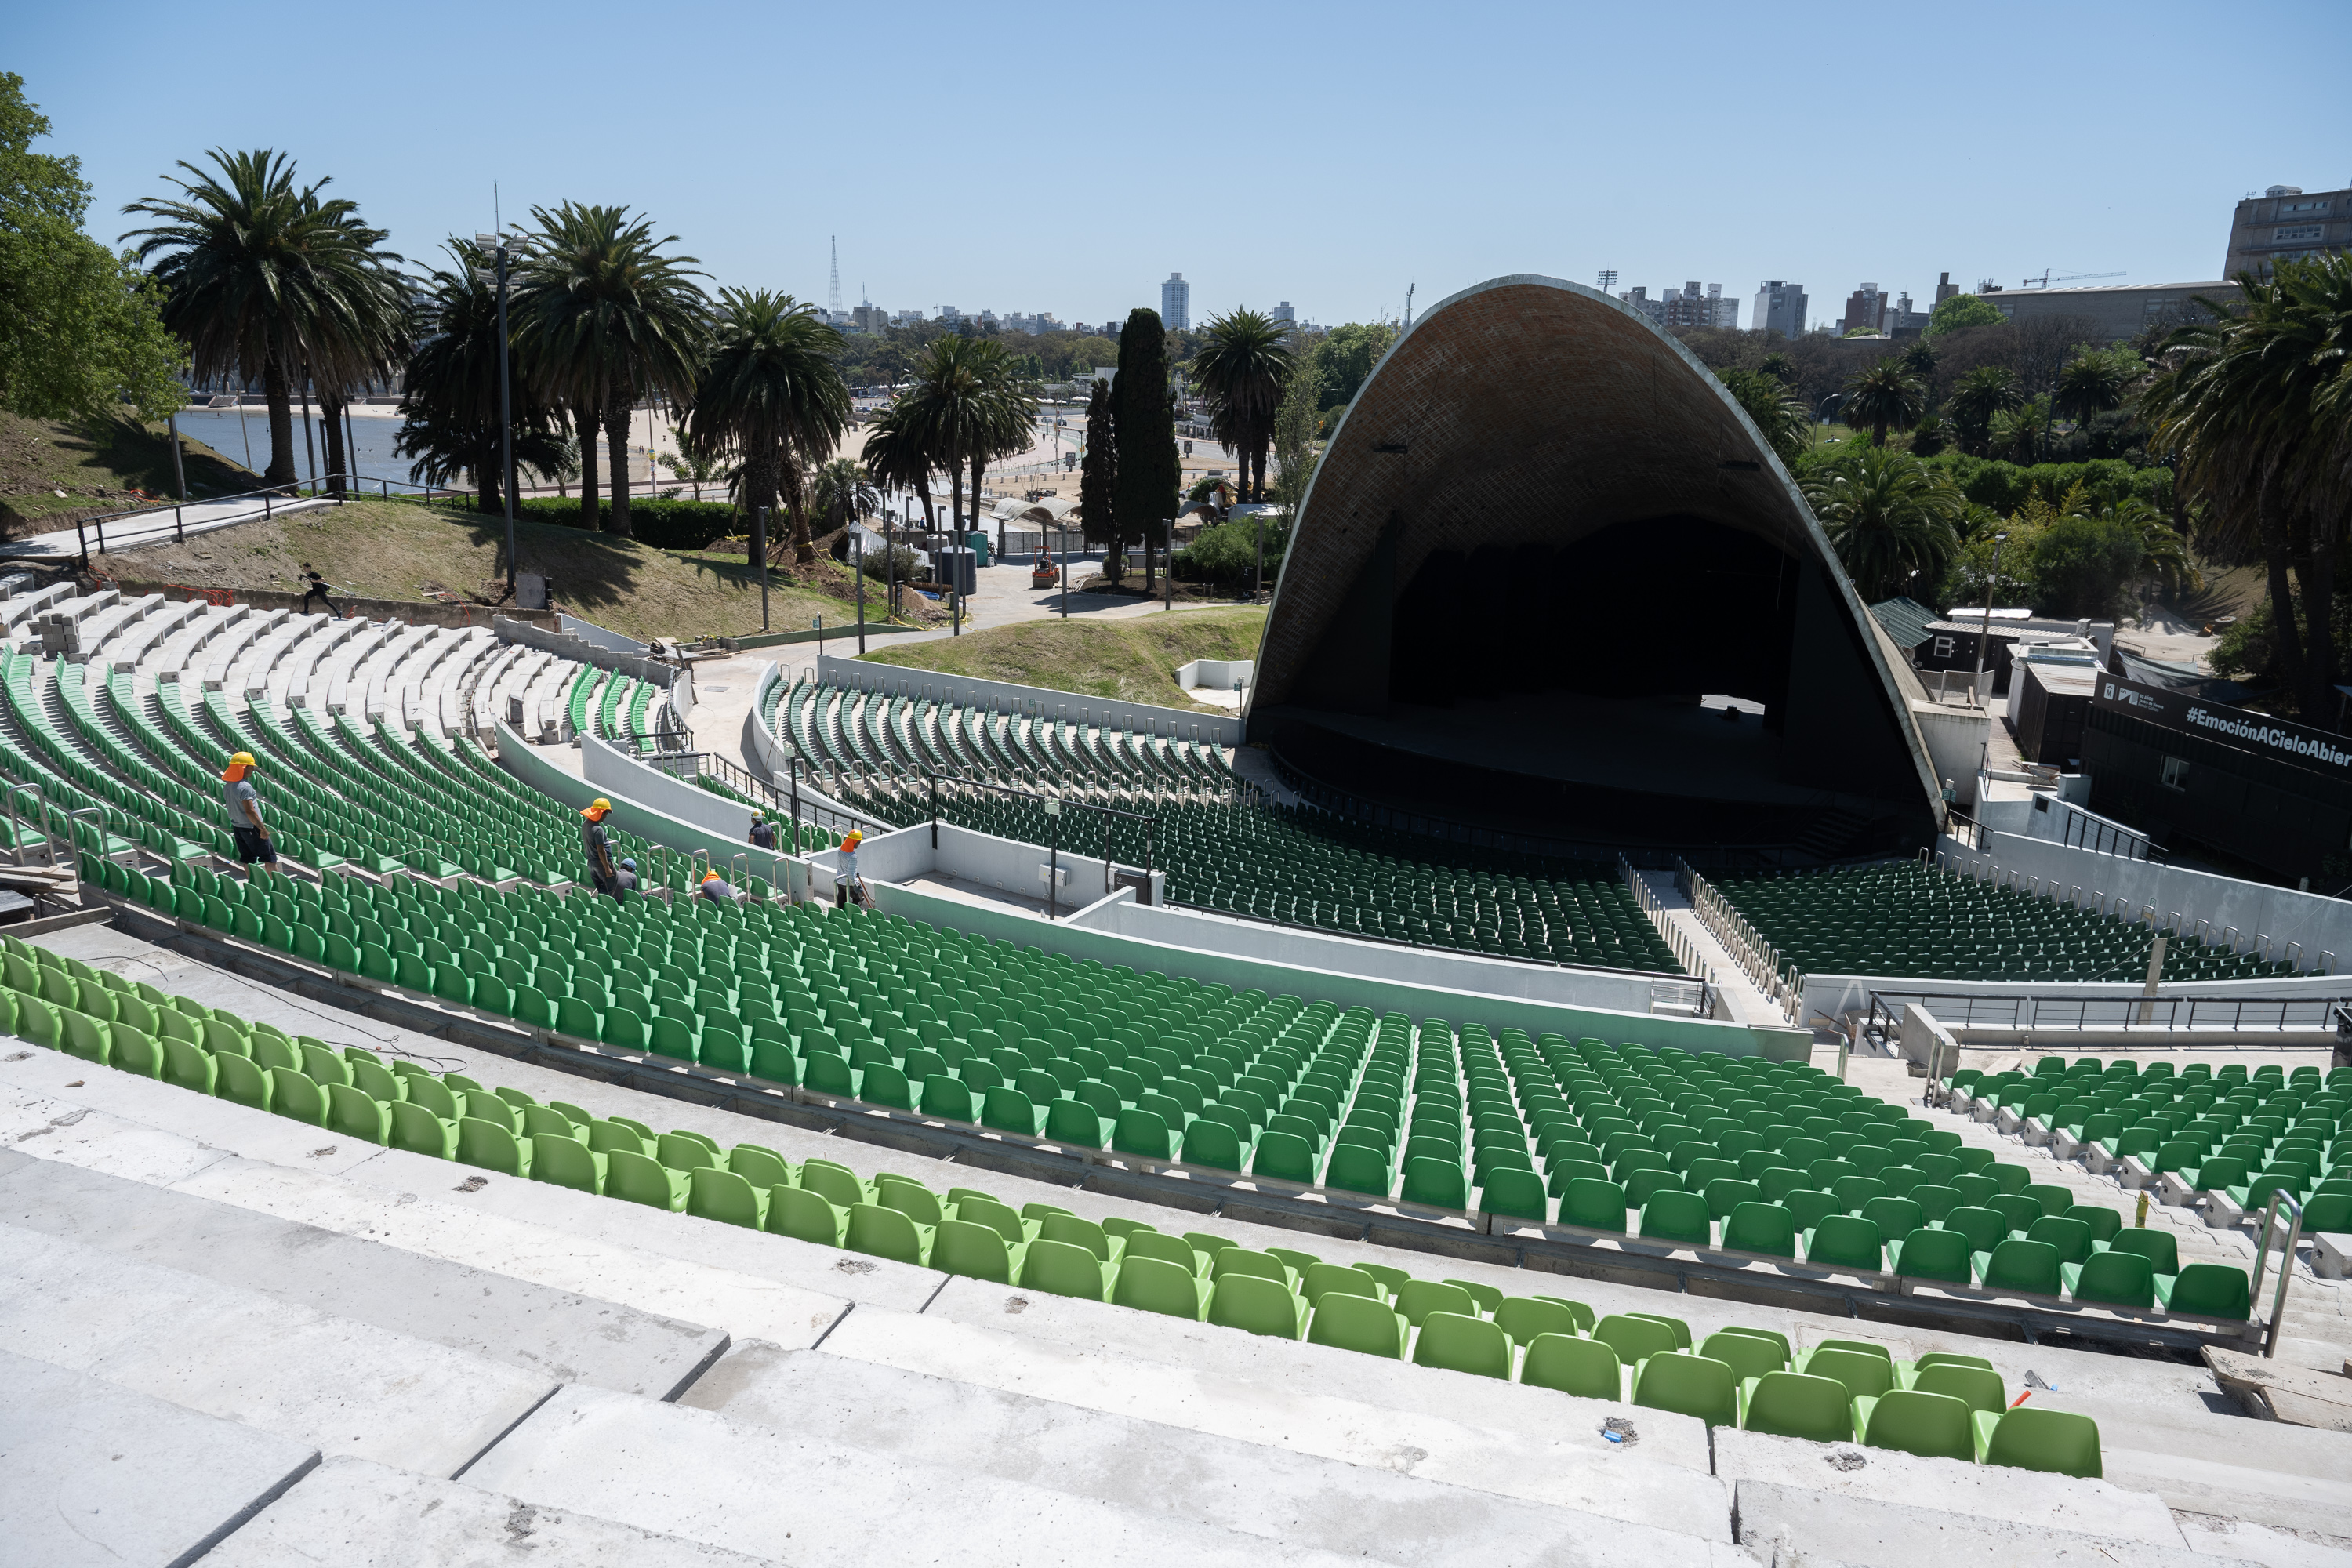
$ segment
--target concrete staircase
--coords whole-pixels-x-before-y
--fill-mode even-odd
[[[1058,1563],[1081,1556],[1213,1563],[1668,1563],[1961,1562],[2352,1563],[2352,1437],[2237,1416],[2202,1367],[1952,1336],[1592,1279],[1541,1280],[1602,1310],[1665,1310],[1703,1332],[1737,1322],[1780,1330],[1801,1347],[1829,1336],[1879,1339],[1900,1355],[1963,1349],[2103,1422],[2107,1480],[2080,1480],[1707,1428],[1696,1420],[979,1282],[411,1156],[26,1047],[0,1058],[0,1499],[2,1561],[284,1563]],[[500,1080],[711,1132],[871,1165],[924,1161],[503,1061]],[[975,1170],[954,1178],[1093,1214],[1134,1211],[1140,1200]],[[447,1046],[255,988],[327,1034],[422,1051]],[[1430,1258],[1319,1236],[1308,1244],[1328,1258],[1430,1268]],[[1231,1213],[1198,1220],[1247,1246],[1297,1245],[1301,1236]],[[1467,1256],[1445,1265],[1460,1278],[1528,1291],[1524,1269]]]

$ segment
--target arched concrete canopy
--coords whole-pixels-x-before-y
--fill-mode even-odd
[[[1790,721],[1789,780],[1836,790],[1860,759],[1873,781],[1864,793],[1895,803],[1909,821],[1934,817],[1938,784],[1890,656],[1792,479],[1726,388],[1676,341],[1622,302],[1570,281],[1518,274],[1465,289],[1426,311],[1383,357],[1336,432],[1304,503],[1271,611],[1248,707],[1252,736],[1281,743],[1285,718],[1305,711],[1383,713],[1391,701],[1391,614],[1433,555],[1469,560],[1483,551],[1572,550],[1613,529],[1612,540],[1687,541],[1690,552],[1735,551],[1785,563],[1787,590],[1775,724]],[[1611,585],[1621,595],[1654,597],[1658,614],[1649,629],[1662,646],[1700,634],[1674,621],[1676,584],[1661,574]],[[1561,613],[1550,632],[1575,658],[1573,616]],[[1794,755],[1802,748],[1818,752],[1826,768]]]

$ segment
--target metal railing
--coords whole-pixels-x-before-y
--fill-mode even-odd
[[[890,831],[894,826],[870,815],[838,806],[822,799],[803,796],[798,788],[797,770],[785,787],[752,773],[723,756],[708,751],[680,749],[639,755],[638,760],[671,776],[688,782],[706,774],[727,790],[791,822],[795,828],[803,824],[838,834],[854,828],[863,831]]]
[[[258,500],[259,506],[224,517],[206,516],[199,520],[199,528],[213,529],[255,519],[269,519],[279,503],[308,505],[321,501],[339,505],[349,497],[320,495],[316,484],[307,496],[299,485],[272,487],[196,500],[181,500],[75,520],[79,565],[88,571],[93,535],[99,553],[108,552],[107,524],[131,522],[134,531],[127,534],[118,526],[113,548],[128,548],[159,542],[168,535],[175,542],[185,541],[185,510],[194,507],[212,507],[233,501]],[[368,479],[337,474],[329,476],[321,482],[353,488],[374,482],[387,500],[393,488],[421,492],[426,500],[443,495],[462,497],[466,492],[444,487],[392,479]],[[140,519],[153,519],[158,526],[142,532],[135,531]],[[168,531],[160,525],[167,511],[172,521]]]
[[[2179,910],[2166,911],[2159,922],[2158,906],[2100,890],[2095,885],[2066,884],[2054,875],[2045,879],[2012,867],[2006,870],[1987,853],[1981,861],[1960,861],[1949,851],[1937,849],[1930,864],[1944,873],[2080,909],[2088,909],[2151,929],[2154,933],[2173,941],[2189,937],[2202,944],[2225,946],[2233,953],[2258,952],[2265,962],[2286,962],[2304,973],[2333,974],[2336,954],[2323,950],[2313,963],[2304,944],[2221,924],[2213,919],[2187,920]],[[2025,839],[2028,844],[2055,841]]]
[[[1791,967],[1784,976],[1780,953],[1726,897],[1680,857],[1674,858],[1678,888],[1689,900],[1695,912],[1758,989],[1774,1003],[1792,1025],[1802,1009],[1804,974]]]
[[[1717,981],[1714,969],[1663,905],[1629,859],[1622,852],[1617,858],[1617,868],[1642,911],[1667,944],[1671,952],[1686,973],[1700,979],[1711,990]]]
[[[2027,1031],[2143,1030],[2153,1032],[2189,1030],[2239,1033],[2343,1029],[2352,1015],[2352,998],[2314,996],[2254,998],[2134,995],[2091,998],[2069,995],[1998,994],[1873,990],[1864,1032],[1883,1044],[1906,1005],[1916,1005],[1947,1027]]]
[[[2302,1233],[2303,1205],[2283,1189],[2273,1188],[2256,1237],[2257,1258],[2250,1287],[2250,1312],[2258,1303],[2270,1255],[2278,1207],[2283,1204],[2290,1210],[2291,1220],[2264,1340],[2263,1357],[2273,1358],[2283,1326],[2285,1305],[2296,1259],[2296,1250]]]
[[[1087,811],[1107,819],[1121,818],[1144,823],[1144,865],[1141,870],[1143,893],[1148,898],[1154,860],[1153,845],[1159,824],[1157,816],[1098,805],[1075,796],[1046,795],[1026,789],[943,773],[927,765],[921,770],[929,784],[931,845],[935,850],[939,844],[940,785],[990,791],[1032,800],[1041,805],[1050,821],[1047,876],[1047,912],[1049,921],[1057,918],[1058,852],[1060,816],[1066,805]],[[1105,878],[1104,897],[1109,896],[1118,884],[1118,864],[1109,851],[1109,835],[1106,822],[1104,863]]]

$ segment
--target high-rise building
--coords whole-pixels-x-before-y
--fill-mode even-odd
[[[2233,279],[2242,272],[2251,273],[2259,280],[2268,280],[2275,263],[2352,248],[2352,188],[2309,194],[2295,186],[2280,184],[2239,202],[2234,212],[2222,276]]]
[[[1282,322],[1295,324],[1297,321],[1297,311],[1288,300],[1282,300],[1269,312],[1272,319]]]
[[[1649,300],[1646,286],[1636,286],[1618,296],[1622,301],[1648,317],[1654,322],[1664,325],[1666,303],[1662,300]]]
[[[1933,306],[1939,306],[1945,300],[1954,297],[1962,291],[1958,285],[1952,284],[1948,271],[1941,273],[1933,298]]]
[[[1686,282],[1679,291],[1670,288],[1664,297],[1662,324],[1667,327],[1738,327],[1738,300],[1724,300],[1720,284],[1707,284],[1703,292],[1696,279]]]
[[[1774,279],[1762,280],[1753,306],[1751,324],[1754,330],[1777,331],[1792,340],[1805,331],[1808,298],[1802,284]]]
[[[1189,286],[1181,272],[1174,272],[1160,287],[1160,312],[1164,329],[1171,331],[1188,330],[1190,325],[1189,308]]]
[[[1843,335],[1861,330],[1875,332],[1885,330],[1888,300],[1874,282],[1864,281],[1850,296],[1845,311],[1838,325],[1839,333]]]

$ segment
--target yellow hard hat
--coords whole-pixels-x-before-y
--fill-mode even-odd
[[[233,754],[229,761],[233,763],[247,767],[257,766],[256,758],[249,752],[241,751]]]
[[[608,811],[612,809],[611,802],[607,799],[603,797],[598,797],[592,802],[592,809]]]

